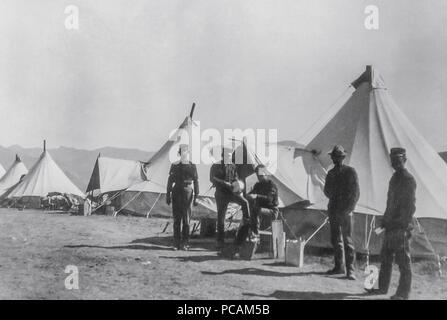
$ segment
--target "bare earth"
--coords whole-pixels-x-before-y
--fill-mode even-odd
[[[217,256],[211,239],[193,239],[191,252],[171,251],[170,244],[172,224],[165,233],[161,233],[168,220],[128,217],[92,216],[88,217],[32,211],[20,211],[9,209],[0,209],[0,299],[294,299],[372,299],[363,294],[364,275],[360,264],[357,281],[346,280],[339,277],[331,277],[321,274],[330,267],[330,257],[306,256],[304,269],[284,265],[271,259],[262,258],[251,261],[229,260]],[[436,276],[433,265],[426,262],[414,263],[413,299],[447,299],[447,278]],[[64,283],[68,274],[64,272],[67,265],[76,265],[79,271],[79,290],[66,290]],[[394,276],[390,294],[394,292],[398,277]],[[374,299],[382,299],[387,297],[379,296]]]

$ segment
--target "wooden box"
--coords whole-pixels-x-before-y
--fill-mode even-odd
[[[286,238],[285,233],[283,227],[283,221],[281,220],[273,220],[271,226],[272,224],[272,231],[270,247],[270,257],[274,259],[284,259],[285,255],[285,244]]]
[[[305,242],[300,239],[301,240],[288,240],[286,241],[285,250],[285,262],[287,265],[291,265],[299,267],[303,267],[304,263],[304,250]]]

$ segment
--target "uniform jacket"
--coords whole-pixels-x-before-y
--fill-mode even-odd
[[[346,165],[339,166],[336,166],[329,171],[326,178],[324,189],[325,195],[329,198],[328,209],[328,214],[343,215],[353,212],[360,195],[359,184],[357,174],[354,168]]]
[[[179,162],[173,163],[170,168],[167,186],[167,194],[170,194],[176,186],[184,186],[185,183],[193,183],[194,187],[194,193],[197,197],[199,193],[199,187],[197,170],[196,165],[189,161],[187,164]]]
[[[416,207],[415,205],[416,201],[415,194],[417,185],[414,178],[406,169],[402,169],[395,172],[390,180],[388,192],[387,205],[382,222],[382,227],[389,231],[398,229],[411,230],[413,226],[412,222]]]
[[[278,200],[278,190],[276,184],[271,180],[264,181],[260,181],[255,184],[250,194],[257,194],[257,199],[259,206],[272,209],[277,208],[279,203]]]
[[[215,163],[211,166],[210,171],[210,180],[214,187],[216,187],[216,191],[225,194],[232,194],[232,190],[227,187],[227,186],[216,181],[215,181],[214,177],[225,181],[231,183],[238,179],[237,167],[234,163],[224,164],[222,160],[221,162]]]

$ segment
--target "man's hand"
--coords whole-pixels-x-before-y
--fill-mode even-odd
[[[198,206],[198,204],[197,197],[194,197],[193,204],[193,206]]]
[[[252,200],[252,201],[256,199],[257,198],[257,194],[247,194],[246,197],[247,200]]]
[[[170,193],[167,193],[166,196],[166,202],[169,207],[171,204],[171,200],[172,202]]]

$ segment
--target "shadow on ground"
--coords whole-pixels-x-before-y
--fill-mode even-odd
[[[294,300],[338,300],[347,299],[360,300],[364,299],[367,294],[356,294],[340,292],[324,293],[320,292],[308,291],[298,292],[300,291],[286,291],[278,290],[268,295],[263,295],[252,293],[243,293],[243,295],[248,297],[271,298],[285,300],[289,299]]]
[[[244,268],[240,269],[237,269],[225,270],[221,272],[202,271],[202,274],[207,275],[218,275],[229,274],[250,275],[262,276],[277,277],[282,277],[299,276],[303,274],[301,273],[289,273],[279,272],[267,270],[256,268]]]
[[[174,257],[164,256],[160,256],[160,258],[165,259],[175,259],[181,262],[197,262],[197,263],[209,261],[223,260],[227,260],[223,258],[223,257],[215,255],[216,256],[205,255],[201,255],[203,256],[188,256]]]
[[[67,245],[63,247],[68,248],[89,248],[110,249],[119,249],[140,250],[159,250],[172,251],[172,249],[167,247],[152,245],[132,245],[112,246],[105,246],[89,245],[85,245],[82,244],[78,245]]]
[[[172,237],[168,237],[166,236],[162,237],[158,236],[153,236],[155,237],[151,237],[136,239],[130,242],[133,244],[148,244],[166,246],[172,246],[173,242]],[[191,251],[198,249],[215,250],[215,239],[211,238],[190,238],[189,243],[191,247]]]

